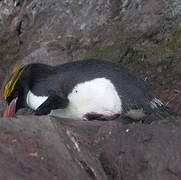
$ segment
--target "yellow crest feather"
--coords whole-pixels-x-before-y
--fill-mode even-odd
[[[15,66],[12,71],[12,75],[10,79],[6,85],[5,84],[4,93],[4,97],[6,98],[10,96],[13,91],[15,86],[23,71],[23,68],[20,66]]]

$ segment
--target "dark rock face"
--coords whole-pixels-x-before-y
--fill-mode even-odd
[[[100,122],[96,121],[94,122],[76,121],[50,118],[46,116],[39,117],[31,116],[19,116],[18,118],[4,119],[0,120],[0,171],[0,179],[27,180],[35,179],[44,180],[54,179],[79,180],[91,179],[104,180],[108,179],[110,180],[117,179],[140,180],[144,179],[153,180],[180,180],[181,164],[180,154],[181,152],[181,128],[180,119],[159,123],[159,122],[147,125],[137,124],[124,125],[119,122]]]
[[[24,59],[24,63],[35,61],[40,61],[47,62],[52,64],[65,62],[90,56],[98,56],[111,58],[111,60],[120,61],[126,60],[124,58],[120,59],[127,51],[130,47],[129,55],[133,53],[131,49],[136,51],[139,55],[144,55],[144,60],[149,61],[152,59],[145,57],[148,56],[155,57],[154,54],[158,55],[157,48],[166,53],[167,50],[178,50],[179,43],[174,41],[174,38],[180,38],[180,27],[179,23],[181,12],[181,3],[175,0],[171,1],[153,0],[145,1],[123,0],[125,1],[117,0],[113,1],[103,0],[94,1],[80,0],[81,1],[55,0],[53,2],[50,0],[41,1],[41,0],[31,1],[24,1],[18,7],[14,7],[13,1],[1,1],[0,7],[1,11],[0,15],[2,28],[4,33],[9,35],[10,33],[15,32],[14,36],[16,36],[20,45],[19,52],[15,54],[20,55],[19,60]],[[151,51],[149,55],[146,50]],[[175,47],[169,47],[173,45]]]
[[[3,81],[8,78],[9,73],[15,64],[25,64],[35,62],[41,62],[53,65],[91,57],[106,59],[124,65],[150,83],[156,95],[161,97],[162,101],[177,113],[181,113],[181,86],[180,82],[181,56],[181,1],[177,0],[113,0],[81,0],[77,1],[67,0],[22,0],[16,7],[13,0],[0,0],[0,84],[3,85]],[[33,179],[42,180],[56,179],[85,180],[93,179],[102,180],[163,180],[181,180],[181,175],[181,148],[180,119],[170,119],[161,122],[155,121],[151,124],[140,124],[142,123],[124,125],[119,122],[91,122],[53,119],[45,116],[41,117],[27,116],[32,111],[22,110],[19,114],[27,115],[9,119],[0,119],[0,179],[7,180],[29,180]],[[0,113],[4,108],[6,103],[0,94]]]
[[[180,145],[178,145],[177,140],[181,138],[181,134],[177,132],[177,125],[173,125],[172,123],[160,124],[155,123],[151,125],[132,125],[124,126],[118,125],[115,129],[115,124],[111,129],[112,134],[108,136],[110,127],[105,127],[108,129],[103,136],[107,138],[99,142],[103,148],[107,149],[101,153],[99,158],[102,164],[107,175],[113,179],[130,179],[128,180],[137,179],[137,180],[146,179],[150,180],[157,179],[170,179],[175,180],[180,178],[180,174],[181,170],[178,164],[179,164],[178,159],[180,151]],[[103,126],[101,129],[105,130]],[[120,135],[118,138],[118,134]]]

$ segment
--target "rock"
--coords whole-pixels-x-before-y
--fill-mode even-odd
[[[21,6],[15,7],[12,1],[2,1],[0,4],[1,13],[0,14],[5,31],[15,32],[20,44],[20,49],[18,53],[19,59],[21,63],[38,62],[45,62],[50,64],[54,64],[95,56],[95,57],[108,58],[117,62],[120,61],[120,57],[123,57],[128,48],[133,49],[138,53],[138,57],[133,57],[139,60],[141,55],[150,56],[150,58],[146,58],[146,62],[157,62],[157,59],[154,54],[159,52],[155,49],[159,49],[164,53],[170,50],[169,44],[163,47],[162,44],[170,37],[171,44],[178,43],[173,40],[175,30],[180,39],[180,27],[178,23],[180,19],[181,12],[180,8],[181,4],[177,0],[169,2],[160,0],[150,0],[145,3],[142,1],[126,0],[122,1],[118,0],[113,1],[103,0],[84,1],[82,0],[78,1],[56,0],[52,3],[52,0],[41,1],[43,0],[34,0],[30,2],[24,1]],[[147,46],[142,46],[143,42],[147,42]],[[130,58],[127,53],[126,58]],[[133,54],[132,49],[129,53]]]
[[[95,158],[95,154],[90,147],[90,144],[87,148],[86,143],[79,148],[79,140],[74,136],[74,132],[68,129],[63,126],[57,130],[56,124],[56,120],[52,120],[48,117],[22,116],[21,117],[9,119],[0,119],[0,144],[1,148],[0,159],[0,179],[7,179],[5,180],[16,179],[20,180],[27,179],[27,180],[34,179],[44,180],[55,179],[64,179],[69,180],[76,179],[74,180],[97,179],[103,180],[107,179],[102,167],[99,161]]]
[[[87,121],[80,121],[51,118],[47,116],[19,116],[16,118],[5,119],[0,118],[0,163],[1,167],[0,172],[0,179],[13,179],[24,180],[37,179],[41,180],[52,179],[80,180],[91,179],[107,180],[116,179],[126,179],[131,180],[135,179],[142,180],[140,179],[177,180],[181,178],[180,173],[181,161],[180,157],[181,149],[181,128],[180,119],[170,121],[170,120],[149,124],[133,124],[125,125],[119,122],[122,119],[117,119],[118,121],[103,122],[95,121],[91,122]]]
[[[99,158],[104,169],[109,178],[118,180],[121,179],[126,179],[131,180],[136,179],[140,180],[144,179],[151,180],[160,180],[164,179],[169,180],[178,180],[181,178],[180,174],[181,170],[179,165],[181,162],[179,159],[179,155],[181,152],[181,144],[178,144],[178,142],[181,137],[181,135],[178,129],[180,129],[180,118],[174,122],[170,121],[157,123],[153,123],[148,125],[138,124],[134,124],[126,126],[117,125],[113,124],[109,127],[104,126],[99,129],[99,133],[102,134],[98,143],[103,150],[100,154]]]

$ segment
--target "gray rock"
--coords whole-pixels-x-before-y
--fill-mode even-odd
[[[181,143],[181,127],[180,120],[168,120],[160,122],[156,122],[151,124],[136,124],[124,125],[118,121],[106,122],[93,121],[95,122],[69,120],[50,118],[47,116],[36,117],[38,116],[18,116],[17,118],[5,119],[0,119],[0,167],[0,179],[12,180],[31,179],[47,180],[52,179],[80,180],[91,179],[108,180],[117,179],[140,180],[144,179],[153,180],[179,180],[181,177],[180,173],[181,161],[180,157]],[[121,121],[121,119],[116,120]]]

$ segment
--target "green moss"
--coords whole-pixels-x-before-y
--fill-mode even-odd
[[[107,57],[110,56],[114,57],[117,56],[117,57],[125,54],[128,50],[128,49],[132,49],[131,45],[130,44],[130,43],[115,42],[111,45],[99,47],[96,47],[90,50],[92,51],[90,53],[92,57],[101,58]]]
[[[8,42],[8,39],[1,39],[0,42],[0,48],[4,47],[4,45],[5,47]]]
[[[150,65],[148,61],[145,61],[146,57],[146,55],[144,51],[139,51],[134,48],[135,44],[134,42],[116,42],[110,46],[96,47],[91,50],[91,57],[103,59],[109,59],[120,63],[126,65],[140,65],[145,68],[150,66],[148,65]]]
[[[179,29],[175,31],[173,35],[175,38],[181,38],[181,29]]]
[[[106,55],[110,53],[111,53],[117,49],[119,49],[119,45],[117,45],[113,44],[113,45],[98,47],[96,47],[91,50],[91,55],[94,57],[98,58],[102,58]]]
[[[179,29],[180,30],[176,30],[173,34],[171,39],[160,43],[158,46],[158,47],[151,49],[150,51],[152,55],[156,55],[159,56],[164,54],[165,53],[173,52],[179,48],[181,47],[181,30]]]
[[[172,35],[170,40],[166,40],[156,45],[158,46],[154,48],[151,47],[142,49],[137,49],[136,42],[132,42],[126,41],[128,42],[118,41],[113,43],[112,45],[99,47],[98,46],[92,49],[91,50],[90,56],[98,58],[105,59],[109,58],[111,60],[118,62],[127,66],[134,67],[139,66],[146,69],[156,69],[160,66],[162,70],[168,70],[174,68],[176,62],[174,57],[178,48],[181,48],[181,29],[177,29]]]
[[[19,51],[19,46],[15,46],[10,48],[9,49],[8,51],[9,55],[17,55],[17,54]]]

